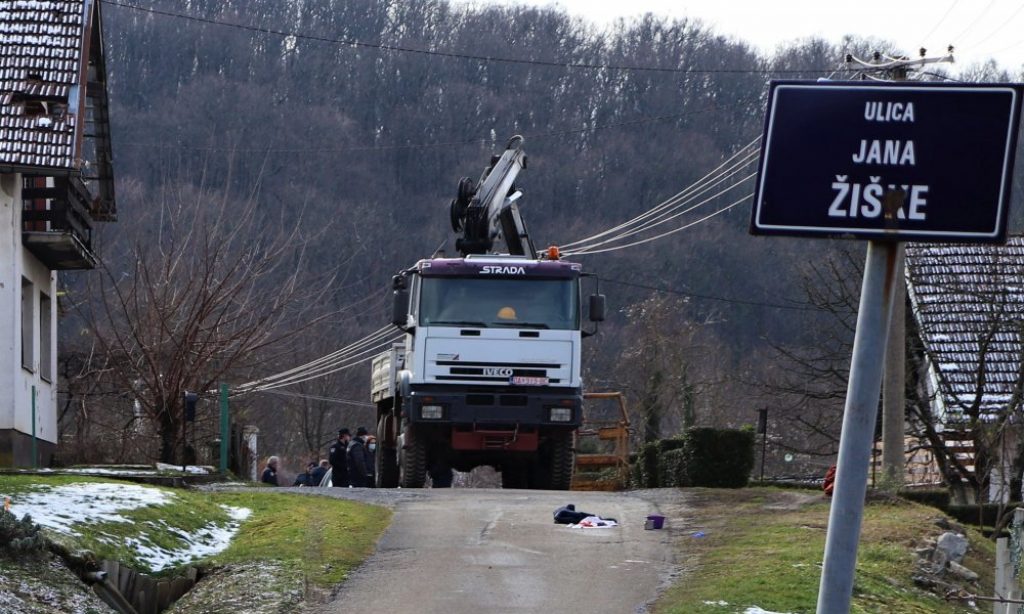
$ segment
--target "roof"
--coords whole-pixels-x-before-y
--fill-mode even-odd
[[[908,294],[928,360],[933,384],[939,393],[938,401],[947,422],[959,419],[975,402],[982,418],[990,419],[1007,408],[1019,379],[1024,341],[1024,237],[1010,237],[1006,245],[908,244],[906,251]]]
[[[89,48],[91,20],[86,11],[95,7],[95,0],[0,0],[0,165],[48,169],[81,169],[81,114],[86,74],[83,59]]]

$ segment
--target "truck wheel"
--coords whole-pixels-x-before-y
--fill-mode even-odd
[[[404,488],[424,488],[427,472],[427,443],[421,435],[411,433],[412,429],[408,426],[403,437],[404,441],[401,447],[399,457],[399,485]]]
[[[399,480],[398,451],[396,447],[387,445],[387,418],[382,416],[377,427],[377,434],[378,448],[375,455],[375,464],[376,486],[380,488],[393,488],[398,486]]]
[[[552,490],[569,490],[571,486],[574,464],[574,452],[572,446],[572,432],[554,434],[548,439],[546,460],[548,461],[546,487]]]

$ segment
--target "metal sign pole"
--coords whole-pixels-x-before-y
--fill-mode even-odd
[[[816,614],[837,614],[849,612],[854,579],[858,546],[882,380],[886,345],[896,286],[905,282],[895,274],[900,270],[902,251],[896,242],[871,241],[868,245],[840,443],[835,486],[829,518],[824,558]]]

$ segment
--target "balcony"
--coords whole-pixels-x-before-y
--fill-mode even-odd
[[[92,219],[89,212],[92,198],[80,179],[74,176],[50,177],[27,175],[24,179],[22,194],[23,201],[22,222],[23,230],[22,237],[24,246],[51,270],[82,270],[95,268],[97,262],[92,250]]]

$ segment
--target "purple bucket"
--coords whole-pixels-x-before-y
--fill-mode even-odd
[[[646,520],[650,522],[653,529],[662,529],[664,525],[665,517],[660,515],[647,515]]]

